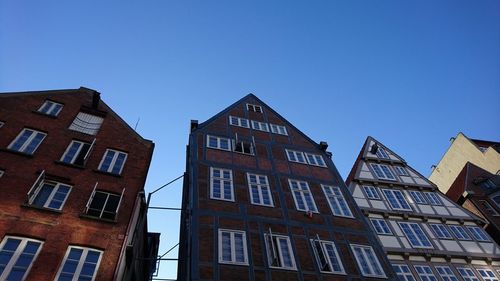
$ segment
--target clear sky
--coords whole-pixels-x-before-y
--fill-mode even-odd
[[[204,121],[248,93],[255,94],[316,141],[327,140],[335,163],[343,177],[347,175],[366,137],[373,136],[406,159],[411,165],[427,177],[449,145],[449,139],[461,131],[472,138],[500,141],[500,1],[424,0],[420,1],[160,1],[22,1],[0,0],[0,92],[88,87],[101,92],[104,100],[133,127],[140,118],[137,130],[143,137],[153,140],[157,144],[145,191],[151,191],[183,173],[190,119]],[[178,211],[151,211],[150,230],[162,233],[161,253],[178,243]],[[180,207],[181,181],[154,195],[152,206]],[[163,262],[160,269],[160,278],[176,278],[176,265],[172,262]]]

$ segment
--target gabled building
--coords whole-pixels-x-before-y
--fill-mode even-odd
[[[156,253],[153,257],[144,255],[158,249],[148,239],[144,186],[154,146],[152,142],[141,137],[101,100],[98,92],[85,88],[65,90],[10,93],[0,94],[0,225],[0,280],[28,280],[33,281],[60,280],[148,280]]]
[[[372,137],[368,137],[363,146],[346,182],[355,200],[369,221],[400,280],[443,280],[488,281],[497,280],[500,276],[500,248],[484,230],[485,221],[455,203],[440,192],[435,185],[407,164],[405,160]]]
[[[187,155],[187,162],[183,193],[178,270],[178,280],[394,280],[395,276],[377,239],[351,196],[332,161],[325,142],[316,143],[254,95],[249,94],[202,124],[192,120]]]

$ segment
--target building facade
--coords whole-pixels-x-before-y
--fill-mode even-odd
[[[491,281],[500,279],[500,248],[484,230],[485,221],[464,209],[439,192],[436,186],[408,165],[405,160],[372,137],[368,137],[350,173],[346,182],[355,200],[369,220],[391,263],[400,280],[410,281],[415,280],[438,280]]]
[[[61,280],[148,280],[150,272],[142,272],[136,268],[150,268],[151,261],[134,258],[134,252],[143,251],[141,237],[148,235],[143,223],[145,216],[144,186],[154,146],[152,142],[141,137],[101,100],[98,92],[85,88],[66,90],[10,93],[0,94],[0,191],[0,280],[32,280],[36,281]]]
[[[186,172],[184,179],[178,270],[178,280],[395,280],[395,275],[376,238],[347,189],[332,161],[325,142],[314,142],[254,95],[250,94],[203,123],[192,121],[188,147]]]

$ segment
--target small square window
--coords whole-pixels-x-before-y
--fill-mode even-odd
[[[314,166],[325,167],[326,167],[326,164],[322,156],[320,155],[308,153],[305,153],[306,159],[308,163],[309,164]]]
[[[412,209],[405,198],[402,191],[401,190],[397,190],[383,189],[383,192],[391,208],[391,209],[396,210],[408,211],[412,211]]]
[[[435,267],[438,273],[443,280],[444,281],[458,281],[457,277],[455,275],[449,266],[437,266]]]
[[[414,281],[416,280],[407,265],[403,265],[396,264],[392,265],[394,270],[398,277],[398,280],[403,281]]]
[[[379,146],[376,152],[377,157],[380,158],[384,159],[388,159],[390,158],[386,151],[381,147]]]
[[[269,128],[268,124],[264,122],[261,122],[253,120],[250,122],[252,123],[252,127],[253,129],[262,131],[269,132]]]
[[[307,164],[307,162],[303,152],[290,150],[286,149],[286,153],[289,161],[294,162],[305,164]]]
[[[242,127],[246,128],[250,128],[249,124],[249,120],[247,119],[242,118],[233,116],[229,116],[229,119],[230,125]]]
[[[246,104],[247,106],[247,110],[255,112],[262,113],[263,111],[261,106],[253,104]]]
[[[90,143],[79,141],[73,140],[67,148],[60,160],[62,162],[82,166],[84,165],[89,156],[95,141],[95,138],[94,142]]]
[[[434,274],[430,266],[416,265],[414,266],[417,273],[421,280],[428,281],[437,281],[437,279]]]
[[[106,219],[111,220],[115,220],[120,206],[123,193],[123,191],[121,195],[108,192],[101,190],[95,190],[95,188],[93,193],[87,204],[86,211],[86,215],[98,218]]]
[[[42,132],[30,129],[25,129],[9,144],[8,149],[19,152],[32,155],[47,135]]]
[[[410,176],[410,175],[406,168],[405,167],[395,166],[394,167],[394,168],[396,171],[398,175],[403,176]]]
[[[54,102],[49,100],[46,100],[38,110],[38,112],[42,113],[47,115],[56,117],[60,112],[63,107],[63,105],[59,103]]]
[[[275,134],[286,135],[288,135],[287,131],[285,126],[276,125],[274,124],[270,124],[271,132]]]
[[[61,210],[63,207],[68,197],[72,187],[69,185],[53,181],[45,180],[45,174],[46,173],[42,172],[35,183],[32,187],[28,193],[28,204],[36,207],[57,210]]]
[[[478,272],[481,277],[484,281],[498,281],[499,279],[495,276],[494,271],[489,269],[486,269],[482,268],[484,269],[477,269]]]
[[[382,219],[370,219],[371,222],[377,234],[390,235],[392,234],[392,232],[388,225],[386,221]]]
[[[69,128],[71,130],[91,135],[96,135],[98,132],[102,124],[104,119],[101,117],[86,113],[82,112],[80,112],[75,118]]]
[[[211,148],[224,150],[229,151],[231,151],[231,147],[230,140],[229,138],[219,137],[208,135],[207,136],[207,147]]]
[[[372,199],[379,200],[381,199],[379,194],[377,188],[373,186],[363,186],[363,188],[366,194],[368,199]]]
[[[98,170],[104,172],[120,175],[122,171],[127,158],[127,153],[126,153],[111,149],[107,149],[100,163]]]
[[[233,139],[233,151],[236,152],[244,154],[253,155],[255,154],[253,145],[251,142],[243,141],[234,141]]]

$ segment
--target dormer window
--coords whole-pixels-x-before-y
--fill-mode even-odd
[[[262,107],[258,105],[252,104],[246,104],[247,106],[247,110],[250,111],[261,113],[263,112]]]
[[[98,132],[101,126],[104,119],[101,117],[86,113],[82,112],[80,112],[75,118],[69,128],[71,130],[91,135],[96,135]]]
[[[43,113],[43,114],[56,117],[60,112],[63,107],[63,105],[59,103],[54,102],[49,100],[46,100],[38,110],[39,113]]]

